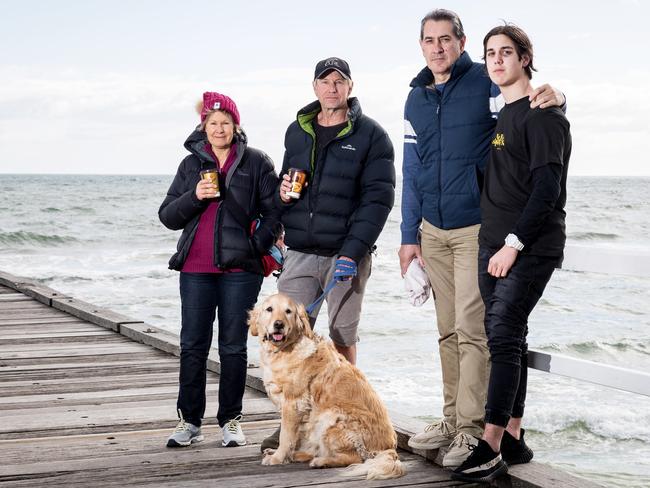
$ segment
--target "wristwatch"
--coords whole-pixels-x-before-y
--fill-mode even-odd
[[[511,247],[519,251],[523,250],[524,246],[515,234],[511,233],[506,236],[505,241],[505,245],[509,247]]]

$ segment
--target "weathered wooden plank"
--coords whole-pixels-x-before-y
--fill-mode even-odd
[[[53,344],[50,348],[38,348],[30,349],[30,345],[22,346],[18,345],[0,346],[0,355],[3,359],[20,358],[62,357],[111,355],[136,352],[141,351],[139,344],[126,343],[108,346],[100,344],[84,344],[79,347],[71,347]]]
[[[34,284],[34,281],[28,278],[15,275],[2,271],[0,271],[0,284],[10,289],[17,290],[19,286],[25,286],[30,284]]]
[[[144,323],[138,323],[122,324],[120,328],[120,333],[131,340],[148,345],[177,356],[180,354],[180,337],[177,335],[143,322]]]
[[[50,306],[53,299],[58,299],[67,298],[67,295],[61,293],[51,288],[41,284],[25,284],[18,287],[19,291],[32,298],[48,306]]]
[[[33,299],[21,293],[13,292],[15,293],[6,292],[8,293],[0,293],[0,303],[11,302],[21,302],[30,301]]]
[[[79,389],[73,392],[63,393],[47,393],[35,391],[27,395],[19,395],[0,397],[0,411],[23,409],[29,409],[42,408],[44,404],[50,406],[71,406],[80,407],[86,405],[99,405],[109,403],[125,402],[158,401],[167,405],[167,400],[176,400],[178,392],[178,381],[171,383],[165,385],[158,385],[154,383],[145,386],[141,385],[131,386],[119,389],[108,389],[87,391],[83,389]],[[214,378],[207,383],[206,394],[215,398],[218,394],[218,378]],[[259,392],[248,389],[244,394],[244,400],[266,398]]]
[[[449,483],[449,474],[428,464],[423,459],[411,458],[403,460],[409,471],[405,477],[399,479],[368,482],[362,479],[349,479],[340,476],[342,469],[311,469],[305,464],[296,463],[278,466],[261,466],[260,461],[261,456],[255,445],[240,448],[220,449],[196,448],[170,452],[150,453],[145,456],[135,455],[97,459],[80,460],[72,463],[43,463],[42,469],[34,473],[30,472],[24,474],[57,476],[50,478],[40,478],[50,486],[52,481],[58,484],[78,484],[103,479],[97,486],[116,486],[120,484],[158,484],[162,481],[181,483],[186,487],[186,482],[209,481],[215,486],[243,487],[264,486],[302,487],[311,486],[329,486],[358,487],[362,486],[383,487],[412,486],[459,486],[459,483]],[[146,469],[142,466],[146,460]]]
[[[67,296],[61,293],[33,280],[23,277],[21,277],[0,271],[0,284],[21,292],[22,293],[36,300],[49,306],[51,303],[52,298],[59,298]]]
[[[5,302],[0,302],[0,311],[5,312],[5,311],[20,310],[27,310],[31,311],[38,310],[45,310],[50,311],[51,309],[48,305],[44,304],[32,299],[22,302],[13,301]]]
[[[68,344],[72,343],[76,344],[85,343],[100,343],[105,345],[108,343],[123,343],[123,339],[112,334],[110,330],[102,331],[79,333],[67,333],[55,332],[48,334],[21,334],[3,335],[0,339],[0,346],[23,345],[31,344],[37,346],[44,344]]]
[[[4,321],[9,320],[19,320],[21,317],[30,318],[65,317],[74,320],[79,320],[79,319],[63,312],[49,307],[43,308],[33,307],[24,307],[1,310],[2,314],[0,318]],[[33,302],[25,302],[30,304]]]
[[[136,453],[159,452],[165,450],[166,439],[173,430],[175,424],[163,429],[116,432],[109,432],[98,434],[61,436],[10,440],[0,440],[0,449],[3,453],[2,459],[4,464],[29,464],[40,461],[61,461],[96,457],[99,453],[103,456],[123,455],[127,453]],[[263,439],[274,431],[280,423],[278,419],[253,422],[246,421],[241,424],[249,445],[259,445]],[[215,424],[202,426],[205,441],[191,447],[210,448],[222,438],[221,429]]]
[[[81,432],[90,427],[100,426],[106,429],[112,429],[116,426],[137,423],[145,423],[152,420],[172,422],[176,419],[175,401],[162,402],[157,400],[132,402],[126,399],[120,403],[120,399],[115,399],[111,402],[98,405],[88,404],[79,409],[72,407],[45,406],[39,410],[39,415],[35,416],[32,410],[9,409],[3,411],[3,421],[0,425],[0,439],[23,437],[31,431],[44,431],[62,429],[76,429]],[[254,398],[244,403],[243,410],[244,415],[275,413],[275,408],[271,401],[266,398]],[[216,398],[208,396],[206,412],[216,414],[217,409]],[[20,426],[18,432],[16,426]]]
[[[0,319],[0,329],[4,329],[5,326],[15,326],[28,327],[40,325],[53,326],[60,324],[77,324],[81,323],[86,324],[88,323],[74,317],[58,314],[60,313],[54,313],[44,314],[38,317],[33,317],[27,314],[22,314],[6,318],[7,319]]]
[[[51,427],[39,429],[35,428],[26,432],[18,430],[11,432],[0,434],[0,440],[17,439],[22,439],[26,441],[33,438],[56,436],[69,436],[111,432],[118,432],[140,430],[165,429],[169,431],[176,426],[177,419],[172,420],[168,419],[150,418],[145,421],[133,421],[128,423],[112,424],[89,424],[83,427],[73,426]],[[246,420],[251,421],[255,421],[271,419],[279,419],[277,412],[263,411],[257,412],[246,412]],[[216,407],[210,416],[204,417],[204,425],[216,424]],[[169,406],[169,411],[174,410],[175,402],[171,402]]]
[[[119,332],[119,328],[121,324],[139,323],[143,321],[136,320],[108,309],[102,307],[98,307],[92,304],[73,298],[67,298],[63,299],[52,299],[52,307],[61,310],[88,321],[109,329]]]
[[[94,332],[110,333],[112,332],[97,327],[97,326],[73,317],[68,316],[69,320],[65,322],[56,323],[59,325],[47,324],[29,324],[28,326],[22,325],[0,325],[2,337],[8,337],[14,334],[36,335],[41,334],[73,333]]]
[[[78,391],[98,391],[124,388],[128,386],[133,387],[147,386],[153,384],[160,386],[178,384],[178,371],[158,373],[153,371],[147,374],[127,374],[84,377],[70,376],[60,379],[46,379],[39,381],[36,386],[32,380],[6,380],[3,376],[0,385],[0,397],[17,396],[33,394],[50,394],[72,393]]]
[[[153,371],[160,372],[178,372],[178,361],[155,358],[145,365],[139,361],[118,361],[107,363],[99,362],[91,366],[84,366],[85,362],[80,361],[80,365],[72,363],[62,363],[49,366],[45,365],[31,366],[3,366],[0,361],[0,372],[3,380],[10,381],[17,379],[35,381],[51,379],[59,379],[73,377],[81,378],[86,377],[94,377],[106,375],[106,369],[110,368],[111,373],[118,375],[128,373],[139,374],[148,373]],[[70,358],[57,358],[64,362]],[[91,357],[79,359],[93,359]],[[124,355],[127,359],[130,355]]]
[[[2,309],[2,319],[5,320],[11,319],[13,320],[22,316],[26,316],[28,318],[41,318],[50,316],[55,317],[66,317],[72,319],[78,319],[78,318],[66,313],[37,303],[38,306],[33,306],[36,302],[31,301],[24,304],[28,304],[31,306],[25,307],[6,308]]]
[[[40,367],[46,369],[58,368],[58,365],[67,363],[76,364],[71,367],[80,367],[82,363],[86,363],[91,366],[103,363],[109,367],[115,362],[125,363],[125,361],[132,361],[137,364],[144,363],[147,358],[156,358],[173,362],[174,358],[154,349],[119,354],[115,353],[108,356],[86,356],[38,357],[26,359],[17,358],[9,359],[4,357],[0,358],[0,366],[19,369],[23,367],[27,369],[37,369]],[[139,360],[141,356],[143,360]]]

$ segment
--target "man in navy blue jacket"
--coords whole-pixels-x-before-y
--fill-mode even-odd
[[[443,418],[409,440],[409,446],[420,449],[433,449],[450,446],[442,461],[445,467],[458,467],[468,456],[483,432],[489,368],[489,356],[483,320],[484,308],[478,286],[478,236],[480,225],[480,198],[482,179],[499,109],[504,105],[498,87],[491,83],[483,64],[473,62],[464,50],[466,38],[458,14],[439,8],[422,18],[420,44],[427,66],[413,79],[405,107],[405,132],[403,169],[401,241],[399,256],[402,276],[413,259],[418,259],[427,272],[434,292],[443,380]],[[565,103],[563,95],[546,84],[531,92],[531,107],[546,107]],[[417,238],[421,230],[421,243]]]

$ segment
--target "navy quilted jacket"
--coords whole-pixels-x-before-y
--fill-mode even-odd
[[[330,256],[343,255],[358,261],[371,251],[386,221],[394,202],[395,171],[393,146],[386,132],[372,119],[362,114],[360,104],[356,98],[349,98],[348,125],[323,149],[319,160],[315,161],[315,136],[311,122],[321,109],[318,100],[299,111],[297,118],[287,129],[285,140],[285,152],[282,174],[292,167],[304,169],[310,172],[309,185],[304,188],[300,199],[284,205],[276,192],[276,201],[283,210],[282,219],[285,229],[285,242],[292,249],[307,253]]]
[[[496,122],[498,87],[492,84],[482,63],[473,63],[465,51],[454,64],[450,76],[441,94],[435,89],[428,88],[434,81],[431,71],[425,67],[411,83],[412,89],[405,104],[405,128],[402,201],[402,244],[417,244],[417,232],[423,218],[440,229],[454,229],[480,223],[480,190],[483,172],[488,159],[490,143]]]

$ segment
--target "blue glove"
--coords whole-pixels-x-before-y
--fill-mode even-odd
[[[337,259],[334,272],[333,277],[337,282],[350,280],[357,275],[357,266],[356,262],[343,259]]]

